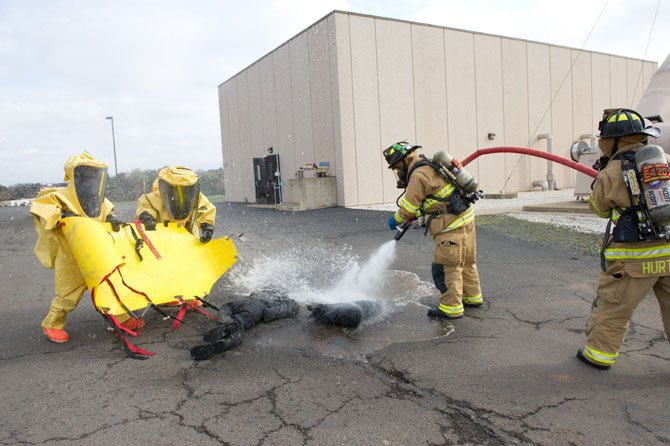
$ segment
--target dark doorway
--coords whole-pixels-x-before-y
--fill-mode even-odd
[[[281,182],[279,158],[279,154],[272,154],[262,157],[256,157],[253,159],[256,194],[256,203],[277,204],[282,202],[280,181]]]

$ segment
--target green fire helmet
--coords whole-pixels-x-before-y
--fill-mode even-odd
[[[413,145],[406,141],[400,141],[390,146],[383,151],[383,154],[388,164],[389,169],[403,159],[409,154],[413,151],[422,147],[418,145]]]

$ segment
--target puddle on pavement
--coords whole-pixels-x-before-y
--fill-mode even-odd
[[[426,318],[427,304],[436,304],[438,300],[438,293],[432,284],[420,280],[416,274],[403,271],[389,271],[379,293],[385,297],[379,299],[384,305],[384,314],[363,323],[357,329],[348,329],[335,326],[321,325],[309,318],[309,312],[302,304],[300,314],[294,319],[276,321],[270,324],[261,324],[248,332],[244,343],[238,351],[280,347],[314,351],[326,355],[341,358],[361,358],[368,354],[395,344],[433,340],[446,337],[454,331],[453,325],[448,321],[437,321]]]

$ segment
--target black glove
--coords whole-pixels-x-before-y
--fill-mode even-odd
[[[109,214],[106,219],[105,221],[111,224],[113,232],[117,232],[120,230],[121,226],[126,224],[126,223],[118,219],[113,215]]]
[[[139,219],[143,224],[146,230],[150,231],[154,231],[156,228],[156,222],[153,216],[147,212],[143,212],[139,215]]]
[[[201,223],[200,228],[200,240],[202,243],[206,243],[210,241],[213,235],[214,230],[214,226],[211,225],[207,223]]]
[[[61,208],[61,218],[74,217],[79,216],[65,208]]]

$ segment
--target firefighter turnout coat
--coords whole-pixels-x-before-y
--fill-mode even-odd
[[[624,242],[614,242],[610,237],[604,250],[605,270],[599,273],[596,298],[590,319],[586,327],[587,342],[582,354],[589,360],[597,365],[611,366],[616,360],[634,310],[652,288],[659,302],[666,334],[670,337],[670,244],[663,240]],[[589,202],[591,208],[598,216],[611,219],[613,224],[617,224],[622,213],[631,206],[629,193],[622,174],[621,161],[615,156],[597,176]],[[644,146],[640,143],[621,145],[616,155],[627,152],[635,152]]]
[[[424,214],[429,217],[429,230],[435,244],[435,252],[433,262],[433,277],[436,286],[441,293],[439,308],[449,317],[460,317],[464,311],[463,303],[477,305],[481,304],[483,300],[476,263],[476,235],[474,217],[474,208],[471,204],[466,210],[456,215],[450,212],[449,198],[456,190],[456,186],[444,178],[431,165],[425,165],[412,169],[421,158],[415,157],[409,161],[408,172],[411,172],[406,190],[399,202],[400,206],[394,216],[396,223],[400,225],[408,220],[412,220]]]

